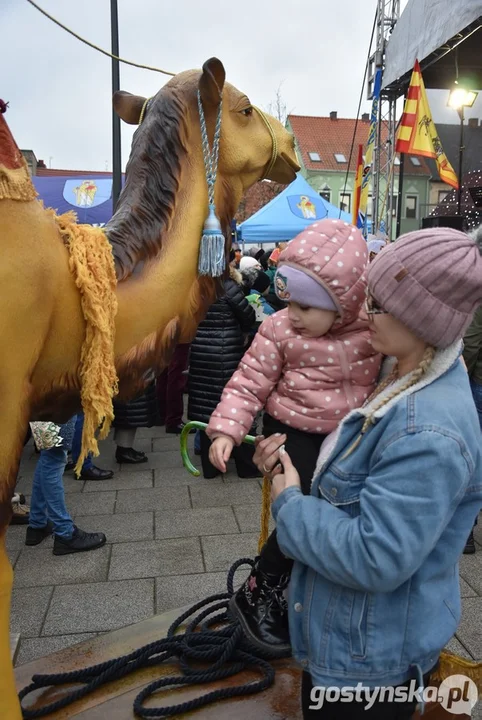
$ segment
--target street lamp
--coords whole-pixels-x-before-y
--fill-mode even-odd
[[[464,107],[472,107],[478,95],[478,92],[467,90],[461,87],[456,84],[452,91],[449,93],[448,106],[457,110],[461,121],[460,130],[459,159],[459,175],[458,180],[459,184],[458,193],[458,209],[457,214],[461,216],[462,176],[464,145]]]

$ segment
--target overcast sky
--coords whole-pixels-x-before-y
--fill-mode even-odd
[[[265,108],[274,100],[278,86],[289,111],[306,115],[325,115],[336,109],[340,117],[355,117],[377,0],[304,0],[299,5],[285,0],[205,0],[118,0],[120,55],[131,60],[177,72],[201,66],[208,57],[217,56],[224,62],[228,80],[248,94],[253,103]],[[109,59],[84,45],[48,20],[25,0],[0,0],[0,26],[3,59],[0,69],[1,98],[10,103],[7,119],[20,148],[33,150],[38,158],[55,168],[111,171],[111,63]],[[38,4],[69,27],[99,46],[110,50],[110,0],[38,0]],[[121,88],[145,96],[152,96],[169,78],[160,74],[121,65]],[[446,91],[430,97],[435,121],[457,122],[456,112],[445,108]],[[123,167],[127,161],[133,127],[122,125]],[[361,111],[369,111],[370,105],[365,101]]]

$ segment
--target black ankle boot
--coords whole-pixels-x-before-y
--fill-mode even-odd
[[[233,595],[230,601],[230,612],[241,624],[245,634],[252,643],[263,651],[270,653],[272,657],[286,657],[292,654],[289,637],[287,605],[284,595],[289,579],[289,574],[282,575],[273,575],[260,571],[257,562],[248,578],[241,588]]]

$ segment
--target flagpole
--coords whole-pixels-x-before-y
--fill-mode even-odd
[[[396,229],[396,238],[400,237],[401,231],[401,226],[403,203],[403,191],[404,177],[405,157],[405,153],[400,153],[399,177],[398,184],[397,216]]]
[[[463,164],[464,146],[464,106],[462,105],[459,110],[460,120],[461,118],[460,133],[459,158],[459,181],[458,196],[457,207],[458,205],[457,213],[460,217],[461,213],[462,187]]]

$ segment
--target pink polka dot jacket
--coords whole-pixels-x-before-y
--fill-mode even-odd
[[[286,263],[316,278],[329,293],[338,309],[339,315],[329,333],[315,339],[301,335],[290,323],[287,309],[277,312],[262,323],[251,346],[242,359],[238,368],[224,389],[221,399],[209,422],[207,433],[211,439],[222,435],[231,437],[238,446],[249,431],[257,412],[264,407],[270,415],[287,425],[306,432],[326,434],[334,430],[344,415],[354,408],[361,406],[374,389],[380,369],[381,356],[373,350],[370,340],[367,317],[363,309],[366,288],[365,267],[367,260],[366,242],[359,231],[343,221],[324,220],[309,227],[293,240],[280,256],[279,267]]]

